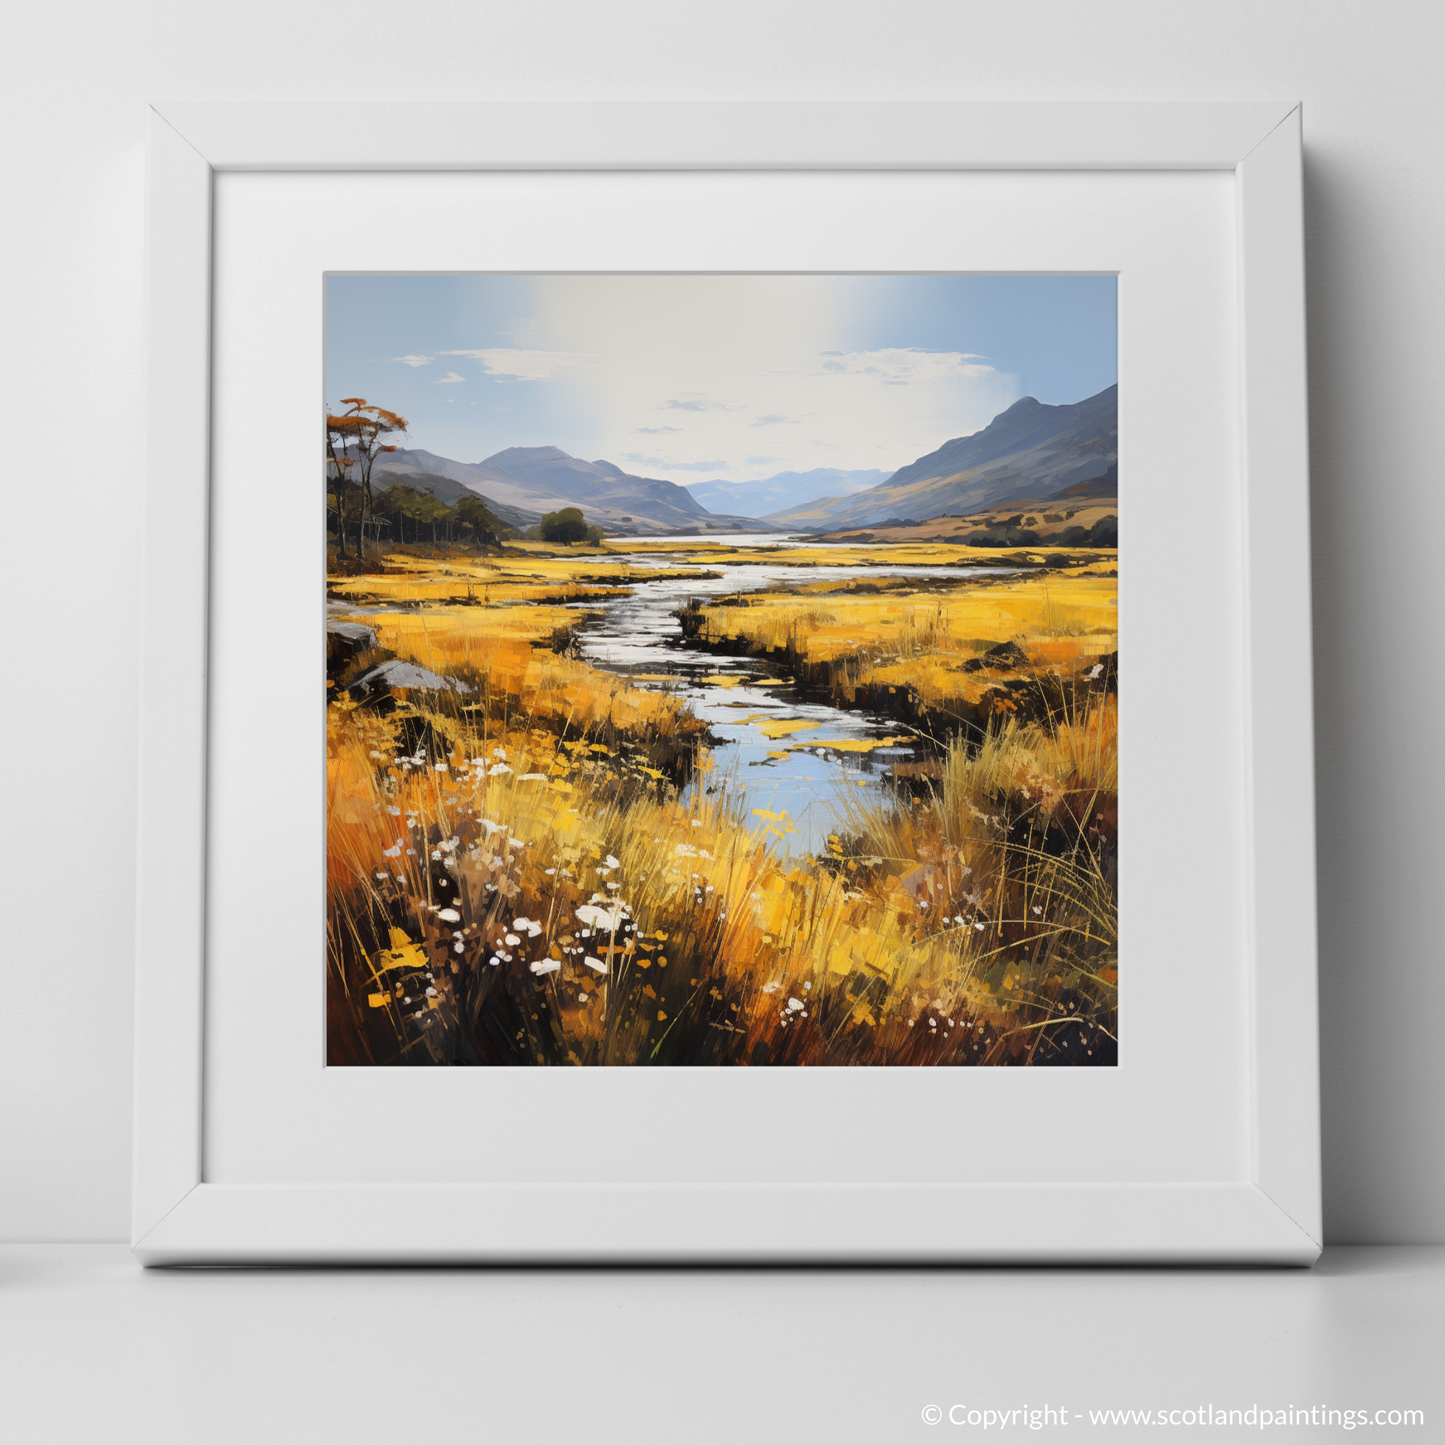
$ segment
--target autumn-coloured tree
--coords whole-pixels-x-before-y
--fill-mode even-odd
[[[354,493],[358,509],[360,504],[360,492],[354,477],[359,463],[347,454],[342,418],[332,416],[329,404],[326,408],[325,448],[326,493],[333,500],[337,519],[338,552],[343,559],[347,556],[347,524]]]
[[[329,503],[333,504],[337,519],[336,523],[339,555],[344,559],[347,555],[347,525],[354,493],[359,510],[360,496],[359,489],[348,477],[357,464],[350,458],[330,455],[330,446],[326,460],[326,492]]]
[[[385,437],[406,432],[408,425],[407,419],[394,412],[369,403],[363,397],[343,398],[341,404],[348,410],[333,414],[328,406],[325,425],[328,459],[341,481],[359,483],[361,494],[357,557],[364,556],[366,529],[373,512],[372,471],[376,455],[397,451],[396,445],[384,442]],[[344,525],[341,531],[341,552],[345,556]]]

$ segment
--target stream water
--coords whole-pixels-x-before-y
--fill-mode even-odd
[[[951,578],[1008,574],[1018,569],[1001,567],[954,568],[913,566],[790,566],[780,561],[730,565],[711,558],[701,565],[723,574],[717,579],[631,582],[631,596],[579,605],[579,609],[602,612],[602,618],[579,627],[581,655],[593,666],[629,676],[634,685],[677,692],[717,738],[710,772],[696,777],[688,787],[739,793],[745,814],[780,852],[811,853],[821,850],[846,816],[848,798],[880,789],[896,763],[922,758],[923,750],[898,720],[860,710],[845,710],[804,698],[787,673],[767,658],[716,656],[687,643],[675,614],[689,600],[758,591],[782,584],[882,577]],[[636,567],[678,571],[675,556],[633,552],[621,558]],[[812,726],[770,737],[763,727],[790,721]],[[730,544],[777,544],[777,534],[752,538],[727,538]],[[856,744],[889,738],[888,744],[858,750]]]

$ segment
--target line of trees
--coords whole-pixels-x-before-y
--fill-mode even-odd
[[[384,535],[392,544],[471,542],[478,546],[494,545],[515,531],[497,518],[479,496],[463,496],[452,506],[430,493],[401,482],[377,491],[372,484],[376,458],[399,449],[386,438],[406,434],[408,419],[359,397],[342,398],[342,412],[325,408],[325,463],[328,522],[335,535],[340,558],[365,558],[369,546],[379,550]],[[581,509],[569,507],[544,515],[539,525],[526,530],[525,537],[570,545],[582,542],[600,543],[605,535],[600,527],[587,523]]]
[[[401,482],[375,492],[364,516],[360,483],[343,478],[329,477],[327,485],[328,522],[337,539],[340,556],[347,557],[344,538],[350,533],[363,546],[379,547],[384,539],[391,544],[444,543],[470,543],[477,546],[493,546],[514,531],[493,514],[481,497],[467,496],[450,505],[429,493]]]

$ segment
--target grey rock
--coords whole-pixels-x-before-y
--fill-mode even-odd
[[[464,694],[471,692],[470,686],[456,679],[442,676],[403,659],[391,659],[366,672],[347,689],[354,701],[366,701],[393,689],[416,689]]]

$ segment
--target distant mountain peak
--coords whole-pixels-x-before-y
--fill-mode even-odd
[[[545,513],[570,505],[580,505],[589,521],[596,521],[610,531],[642,532],[776,530],[768,524],[731,508],[725,513],[711,513],[685,488],[668,481],[636,476],[605,460],[580,460],[556,446],[508,448],[478,464],[464,464],[421,450],[400,450],[377,460],[376,485],[383,487],[403,483],[431,493],[449,504],[467,494],[480,495],[502,519],[520,527],[532,526]]]
[[[881,469],[852,470],[818,467],[805,471],[787,471],[751,481],[733,482],[720,479],[688,484],[689,493],[707,509],[717,512],[749,515],[760,517],[787,507],[796,506],[823,498],[852,494],[882,482],[889,474]]]
[[[1003,411],[989,424],[994,424],[1002,417],[1023,411],[1039,408],[1043,404],[1030,395],[1021,398]]]
[[[536,447],[511,447],[499,452],[484,460],[478,465],[505,467],[509,462],[513,464],[542,462],[557,460],[572,461],[572,457],[556,446],[548,445]]]

